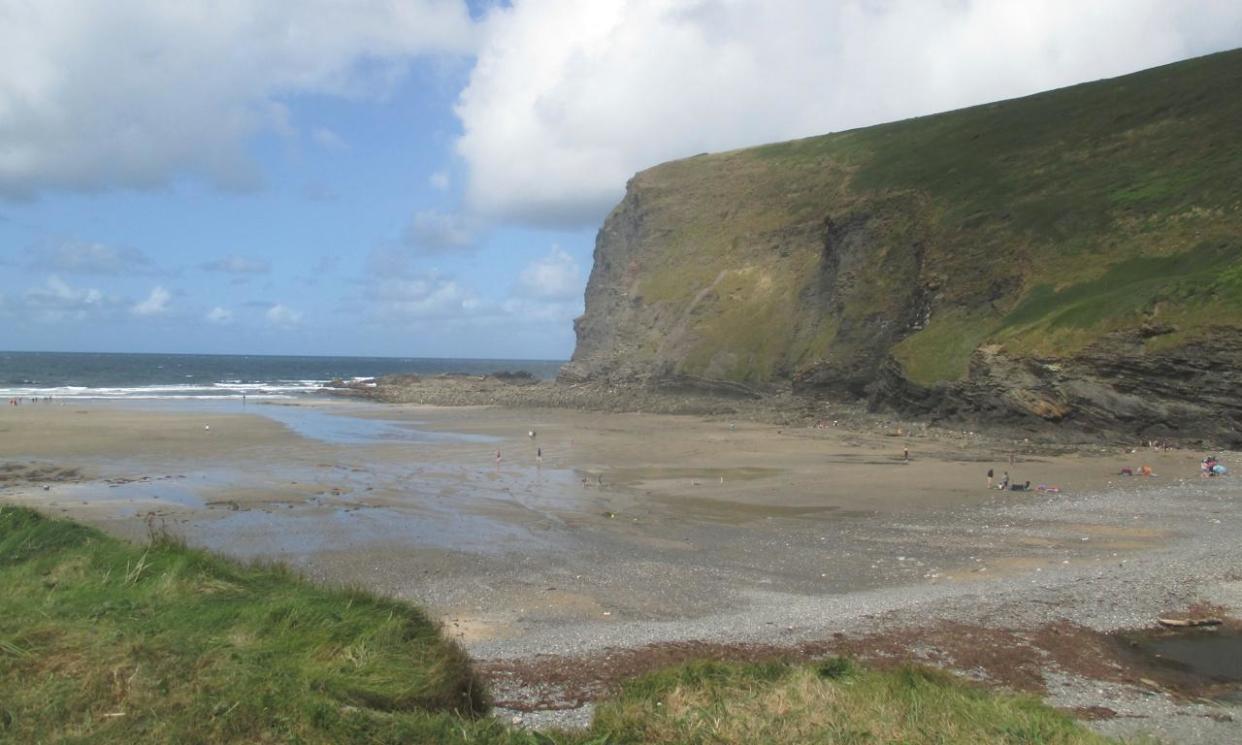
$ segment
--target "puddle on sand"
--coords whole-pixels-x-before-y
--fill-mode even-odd
[[[492,443],[500,440],[492,436],[465,433],[432,431],[418,428],[422,422],[353,416],[345,406],[260,402],[247,406],[230,399],[224,400],[156,400],[124,402],[128,406],[157,411],[188,411],[218,414],[248,414],[262,416],[282,424],[302,437],[332,444],[347,445],[382,443],[404,443],[421,444],[444,443]],[[111,405],[115,402],[91,402],[97,406]]]
[[[191,533],[194,543],[210,549],[247,558],[277,558],[315,554],[322,551],[383,546],[394,548],[429,548],[499,555],[518,550],[547,550],[550,544],[524,527],[465,513],[415,512],[391,508],[369,507],[352,507],[298,514],[284,514],[292,505],[269,504],[263,507],[234,512],[216,519],[196,522]]]
[[[1127,640],[1131,649],[1150,670],[1177,687],[1213,698],[1242,703],[1242,631],[1225,628],[1209,629],[1167,630],[1131,635]]]
[[[172,507],[196,510],[204,508],[206,502],[191,488],[187,487],[180,477],[165,476],[161,477],[147,477],[125,481],[106,481],[107,488],[102,488],[96,483],[61,485],[49,493],[45,505],[52,508],[93,504],[105,504],[113,507],[116,515],[120,517],[135,517],[154,511],[159,511]]]
[[[250,413],[260,414],[284,425],[303,437],[333,444],[367,444],[379,442],[420,443],[491,443],[498,439],[489,436],[449,432],[437,432],[419,429],[418,422],[366,418],[305,406],[264,405],[252,407]]]

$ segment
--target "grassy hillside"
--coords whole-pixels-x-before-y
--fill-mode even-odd
[[[914,669],[869,673],[840,660],[813,665],[696,663],[636,680],[601,705],[589,731],[538,733],[513,728],[485,715],[486,697],[463,653],[414,607],[362,593],[320,588],[276,567],[243,566],[163,539],[145,547],[126,543],[79,525],[0,503],[0,579],[5,607],[0,616],[0,743],[475,743],[479,745],[620,745],[624,743],[906,743],[991,743],[1018,745],[1101,745],[1107,742],[1033,699],[985,693],[942,674]]]
[[[962,379],[973,351],[993,344],[1009,356],[1071,357],[1111,333],[1159,324],[1143,343],[1164,350],[1206,337],[1221,327],[1242,329],[1242,153],[1236,134],[1242,115],[1242,49],[1015,100],[825,136],[667,163],[639,174],[601,234],[576,361],[586,365],[613,355],[632,365],[665,365],[690,376],[758,382],[790,377],[825,364],[837,378],[867,381],[891,353],[908,379],[923,385]],[[597,334],[597,314],[622,328],[611,335]]]

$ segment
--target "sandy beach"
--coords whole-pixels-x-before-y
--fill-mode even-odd
[[[1158,615],[1205,606],[1224,616],[1242,607],[1242,553],[1231,536],[1242,515],[1233,479],[1199,480],[1199,452],[1117,448],[1054,448],[893,422],[862,428],[786,426],[701,417],[464,407],[388,406],[335,400],[308,405],[63,402],[4,408],[0,421],[0,499],[79,519],[139,541],[156,529],[229,555],[286,561],[314,578],[366,587],[428,606],[491,674],[500,702],[531,721],[580,722],[611,673],[599,660],[630,654],[616,669],[638,669],[709,643],[718,654],[754,654],[756,649],[817,654],[839,650],[929,659],[1019,688],[1024,684],[1004,679],[1005,655],[965,664],[944,624],[1026,636],[992,639],[997,648],[1028,644],[1056,657],[1039,630],[1065,623],[1088,634],[1149,626]],[[1107,731],[1172,733],[1178,742],[1232,742],[1242,735],[1227,703],[1191,701],[1129,680],[1048,660],[1033,689],[1065,709],[1109,711],[1095,725]],[[987,490],[987,470],[1031,485],[1029,492]],[[1152,466],[1153,478],[1120,476],[1121,467]],[[1058,492],[1034,492],[1038,484],[1057,485]]]

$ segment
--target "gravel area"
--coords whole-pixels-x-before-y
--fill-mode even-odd
[[[1065,621],[1102,632],[1150,627],[1158,616],[1200,603],[1213,603],[1237,614],[1242,608],[1242,545],[1235,539],[1242,520],[1242,497],[1234,481],[1193,481],[1158,488],[1124,489],[1089,495],[1043,495],[1026,502],[976,506],[894,520],[857,520],[850,537],[859,545],[882,539],[892,569],[883,578],[884,586],[860,591],[824,594],[747,590],[729,597],[735,609],[675,620],[605,621],[560,624],[543,630],[529,629],[516,638],[483,640],[467,644],[472,656],[485,661],[598,655],[673,642],[757,643],[790,646],[840,635],[853,638],[889,629],[929,627],[945,621],[1008,630],[1034,630]],[[1242,710],[1233,704],[1187,702],[1167,693],[1075,675],[1049,664],[1045,674],[1050,704],[1068,709],[1107,708],[1117,715],[1091,722],[1100,731],[1116,735],[1154,734],[1172,743],[1242,743]],[[975,565],[962,574],[942,566],[955,556]],[[586,714],[548,713],[557,722],[586,721]],[[953,539],[965,538],[977,548],[963,558]],[[1160,536],[1141,548],[1129,542],[1134,536]],[[524,722],[544,721],[525,712]]]
[[[880,517],[852,529],[855,533],[904,531],[907,535],[890,543],[909,548],[910,557],[894,549],[889,559],[895,566],[885,579],[900,580],[904,563],[911,563],[910,579],[922,579],[938,548],[936,538],[968,536],[980,548],[966,560],[978,562],[976,569],[988,569],[989,561],[1003,561],[1004,556],[989,555],[988,546],[1003,547],[1005,537],[1043,537],[1051,533],[1081,533],[1082,546],[1052,546],[1041,553],[1053,566],[1010,576],[984,576],[956,581],[925,581],[829,595],[747,591],[732,598],[745,601],[738,610],[689,619],[616,623],[594,622],[560,625],[543,633],[530,632],[515,640],[481,641],[469,646],[472,653],[483,658],[555,654],[573,654],[675,640],[756,641],[794,641],[827,631],[852,631],[871,628],[881,616],[888,622],[946,619],[980,621],[1009,626],[1035,626],[1067,618],[1098,630],[1148,626],[1158,613],[1217,596],[1236,600],[1234,585],[1225,579],[1242,578],[1242,545],[1235,540],[1242,518],[1242,498],[1231,481],[1211,483],[1188,482],[1138,494],[1125,490],[1099,495],[1051,495],[1026,504],[953,510],[902,522]],[[1158,528],[1171,536],[1166,544],[1125,553],[1098,550],[1082,527],[1091,526]],[[912,558],[922,549],[928,560]]]

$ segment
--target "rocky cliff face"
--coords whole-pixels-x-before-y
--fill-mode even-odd
[[[1209,340],[1155,353],[1145,350],[1142,337],[1122,332],[1068,359],[1009,356],[994,347],[977,350],[971,360],[969,373],[964,381],[931,386],[912,384],[895,364],[884,366],[871,393],[872,399],[913,415],[955,421],[979,421],[1021,425],[1035,423],[1071,426],[1084,432],[1129,433],[1144,439],[1202,441],[1237,448],[1242,447],[1242,335],[1237,329],[1221,327]]]
[[[1242,52],[1231,52],[1037,96],[867,129],[664,164],[636,175],[598,235],[584,314],[575,324],[579,342],[563,379],[758,390],[785,385],[807,394],[857,397],[910,413],[953,419],[1057,424],[1159,437],[1242,442],[1242,274],[1242,150],[1236,141],[1236,123],[1242,120]]]

